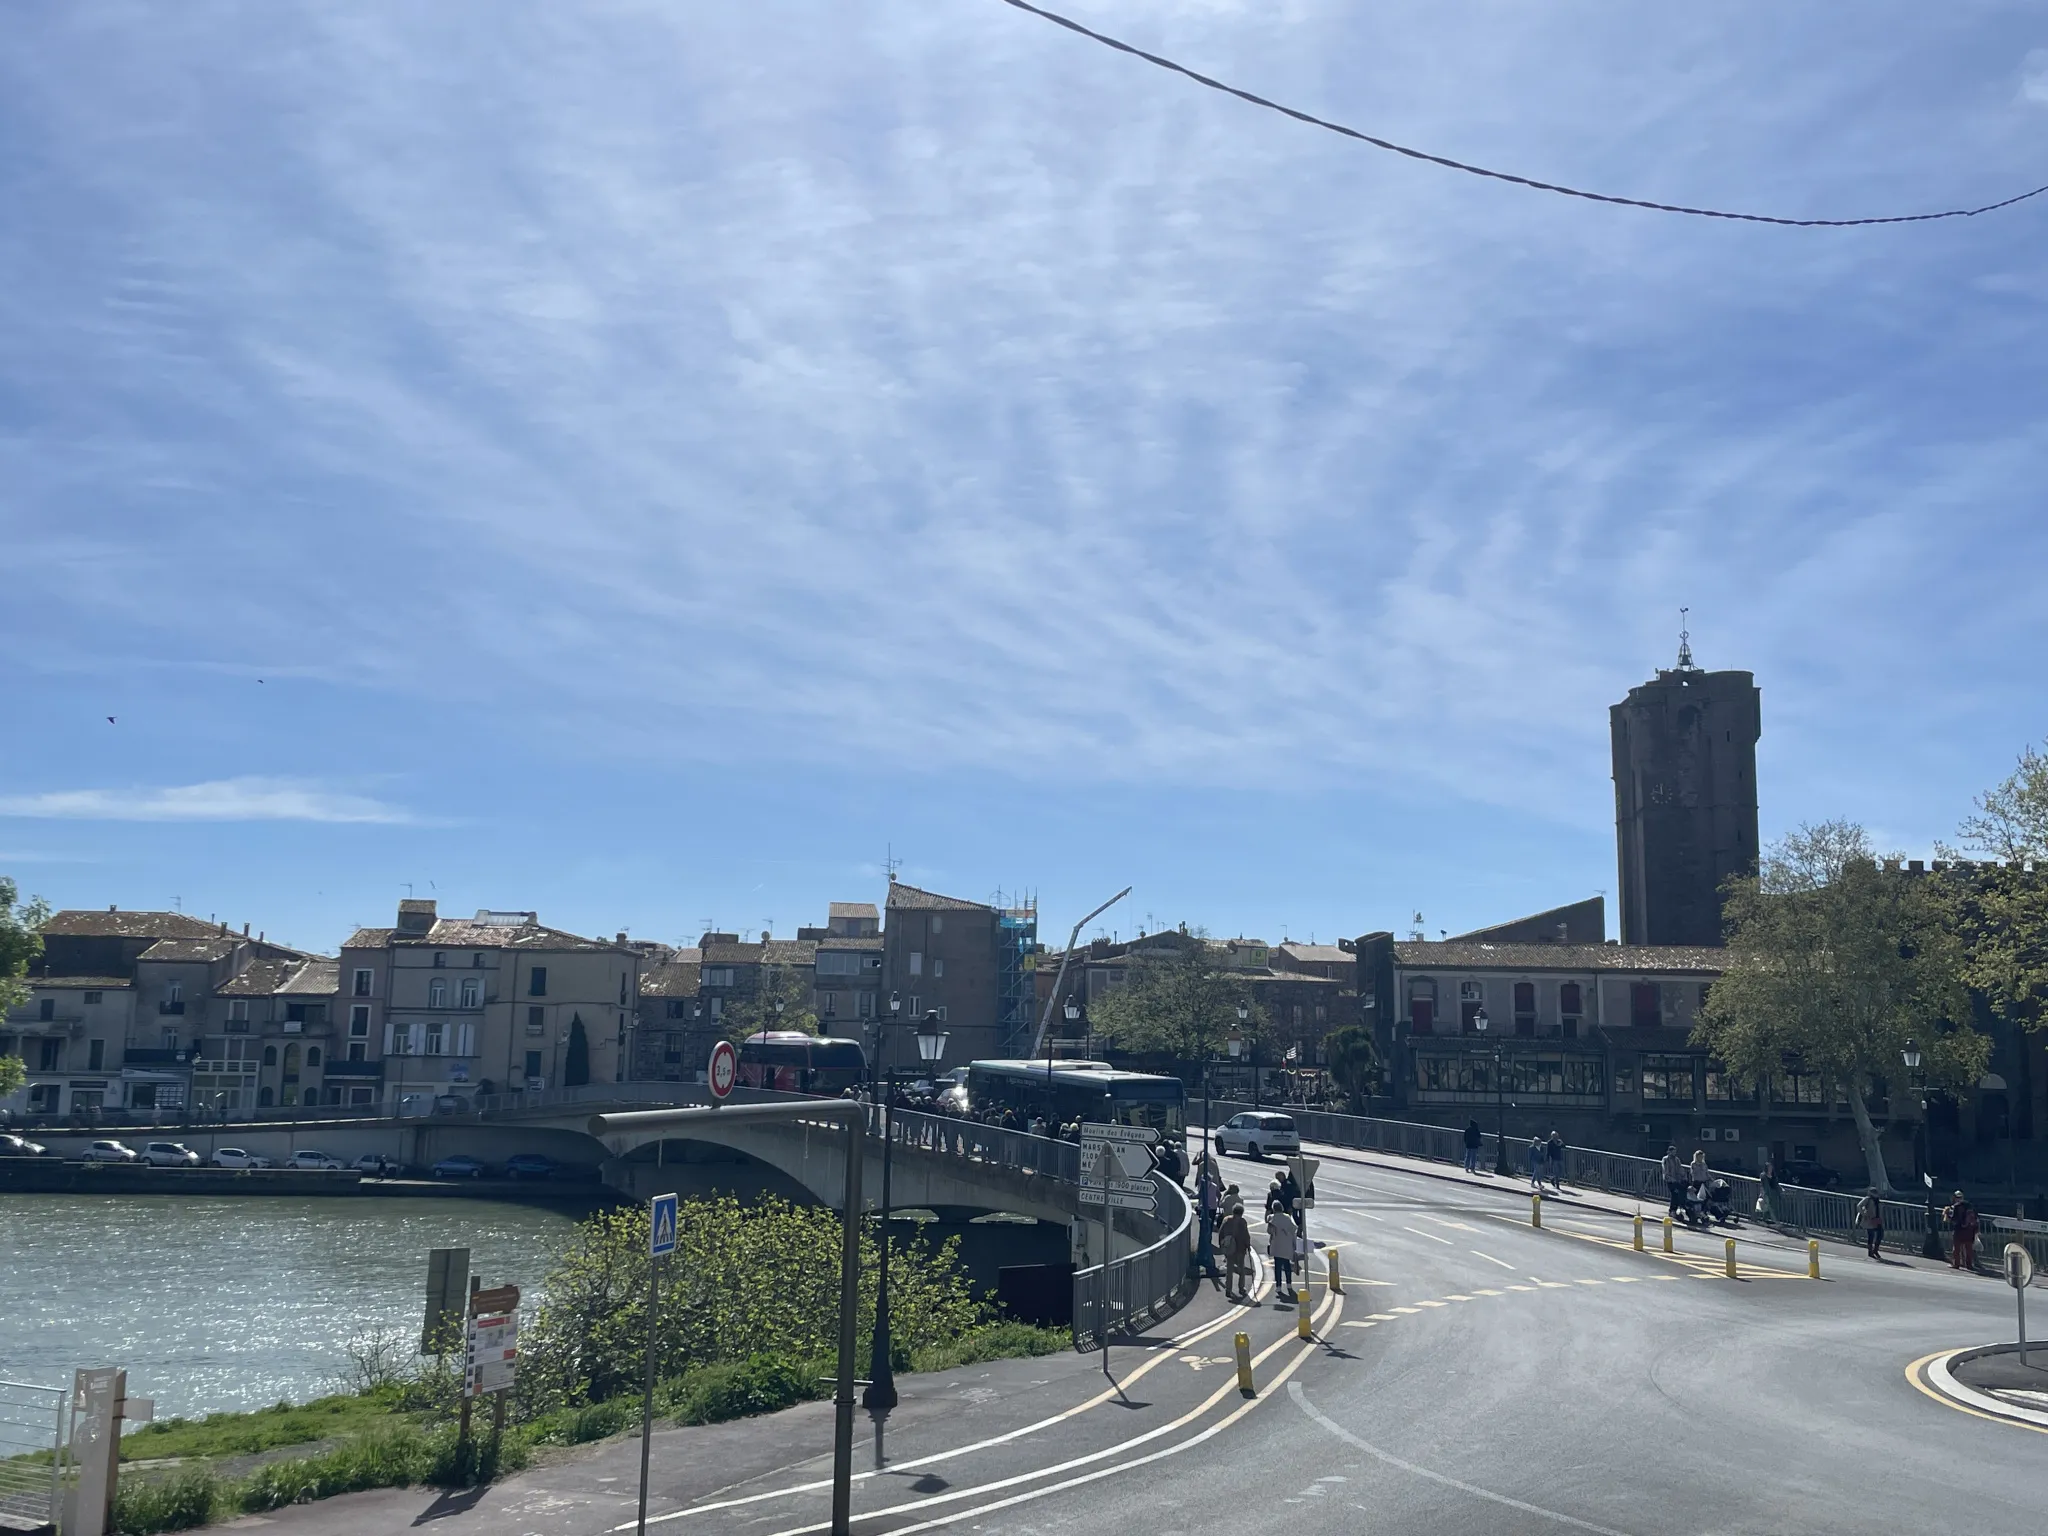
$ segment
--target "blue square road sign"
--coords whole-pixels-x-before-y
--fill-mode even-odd
[[[675,1192],[654,1196],[650,1203],[650,1252],[653,1257],[662,1257],[671,1254],[677,1246],[678,1196]]]

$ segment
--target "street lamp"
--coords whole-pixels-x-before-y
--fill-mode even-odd
[[[1248,1041],[1248,1051],[1251,1065],[1254,1104],[1255,1110],[1260,1106],[1260,1086],[1256,1047],[1256,1036],[1251,1036]],[[1240,1025],[1241,1032],[1248,1032],[1250,1009],[1246,1003],[1240,1001],[1236,1006],[1236,1012]]]
[[[1070,1039],[1082,1017],[1083,1010],[1070,994],[1062,1009],[1068,1028],[1068,1035]],[[1046,1034],[1048,1081],[1048,1096],[1050,1093],[1051,1074],[1054,1066],[1054,1040],[1052,1031],[1048,1030]]]
[[[1916,1131],[1919,1147],[1918,1159],[1926,1196],[1922,1250],[1923,1258],[1938,1260],[1944,1257],[1939,1233],[1934,1191],[1931,1138],[1929,1131],[1929,1101],[1925,1080],[1921,1073],[1922,1054],[1915,1041],[1909,1037],[1902,1048],[1902,1061],[1912,1078],[1920,1098],[1921,1115]]]
[[[893,1383],[892,1332],[889,1302],[889,1227],[892,1197],[891,1185],[894,1107],[894,1066],[892,1061],[884,1070],[881,1118],[884,1144],[882,1165],[883,1173],[878,1236],[879,1262],[876,1309],[871,1344],[870,1379],[862,1403],[869,1411],[885,1411],[897,1405],[899,1398]],[[916,1037],[920,1060],[929,1067],[935,1066],[943,1057],[948,1034],[941,1029],[937,1010],[928,1010],[918,1025]],[[901,1003],[899,995],[891,994],[889,1024],[900,1023]],[[877,1059],[885,1055],[883,1025],[877,1021]]]
[[[1497,1116],[1497,1141],[1496,1175],[1506,1177],[1511,1172],[1506,1153],[1504,1125],[1504,1092],[1502,1042],[1496,1040],[1492,1046],[1493,1074],[1496,1090]],[[1475,1013],[1472,1022],[1475,1031],[1484,1038],[1490,1026],[1490,1019],[1482,1005]]]

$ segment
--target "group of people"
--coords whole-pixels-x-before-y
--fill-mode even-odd
[[[1197,1170],[1197,1200],[1205,1231],[1214,1221],[1214,1238],[1224,1258],[1224,1293],[1227,1300],[1248,1304],[1251,1299],[1253,1237],[1239,1185],[1226,1182],[1213,1158],[1204,1154]],[[1290,1168],[1276,1174],[1265,1196],[1265,1223],[1268,1252],[1278,1293],[1291,1299],[1306,1259],[1301,1189]]]
[[[1556,1191],[1561,1192],[1567,1146],[1560,1132],[1554,1129],[1547,1138],[1531,1137],[1526,1154],[1526,1169],[1532,1188],[1540,1190],[1546,1182]],[[1462,1135],[1465,1172],[1479,1174],[1479,1155],[1484,1136],[1478,1120],[1470,1119]]]
[[[1976,1268],[1976,1248],[1981,1228],[1979,1214],[1960,1189],[1953,1193],[1952,1202],[1941,1210],[1941,1219],[1952,1233],[1949,1256],[1951,1267],[1959,1270]],[[1869,1188],[1857,1206],[1856,1221],[1865,1238],[1867,1258],[1878,1259],[1885,1232],[1883,1206],[1879,1192],[1875,1186]]]

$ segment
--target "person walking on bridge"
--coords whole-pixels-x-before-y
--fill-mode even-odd
[[[1884,1230],[1881,1202],[1877,1189],[1873,1185],[1860,1202],[1857,1209],[1857,1223],[1865,1235],[1867,1256],[1872,1259],[1879,1259]]]
[[[1476,1174],[1478,1170],[1478,1159],[1483,1136],[1478,1119],[1471,1118],[1463,1133],[1464,1159],[1464,1170],[1469,1174]]]
[[[1566,1146],[1559,1130],[1553,1129],[1548,1139],[1547,1152],[1548,1174],[1554,1191],[1561,1194],[1561,1182],[1565,1164]]]
[[[1686,1188],[1686,1177],[1683,1164],[1679,1160],[1675,1143],[1668,1146],[1660,1164],[1661,1175],[1667,1186],[1668,1200],[1668,1214],[1676,1216],[1681,1214]]]
[[[1952,1268],[1975,1270],[1975,1247],[1979,1234],[1979,1219],[1977,1213],[1961,1190],[1954,1192],[1953,1203],[1942,1212],[1951,1225],[1953,1235],[1950,1257]]]
[[[1294,1286],[1295,1260],[1299,1231],[1294,1218],[1285,1206],[1268,1214],[1266,1223],[1269,1245],[1269,1255],[1273,1266],[1276,1289],[1283,1294],[1292,1296]]]
[[[1241,1204],[1233,1203],[1219,1228],[1219,1238],[1224,1251],[1226,1266],[1226,1281],[1224,1291],[1227,1300],[1249,1302],[1251,1266],[1251,1233]]]

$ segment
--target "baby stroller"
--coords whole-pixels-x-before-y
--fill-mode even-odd
[[[1733,1192],[1727,1180],[1716,1176],[1706,1185],[1702,1207],[1707,1223],[1728,1227],[1740,1227],[1740,1217],[1734,1207]]]

